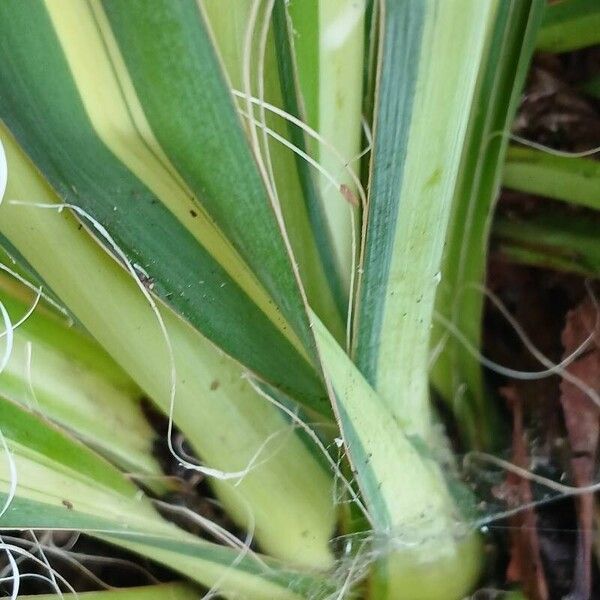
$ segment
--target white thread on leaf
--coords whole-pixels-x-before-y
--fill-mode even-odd
[[[14,324],[11,329],[14,330],[27,321],[27,320],[32,314],[35,310],[40,300],[41,296],[41,288],[39,288],[36,296],[33,302],[22,317],[17,321]],[[0,333],[0,338],[4,337],[7,333],[5,330]]]
[[[351,229],[351,252],[352,256],[348,303],[346,325],[346,351],[350,355],[352,340],[353,309],[354,305],[356,278],[357,244],[356,226],[355,213],[352,206],[349,206]]]
[[[285,138],[256,119],[246,112],[240,109],[239,113],[247,119],[257,127],[265,130],[270,136],[303,158],[313,167],[337,189],[340,189],[340,183],[317,161],[305,152],[294,145]]]
[[[350,177],[357,188],[363,207],[366,205],[366,194],[362,183],[354,171],[348,166],[357,160],[370,150],[370,145],[353,159],[349,161],[345,159],[332,143],[327,140],[315,130],[298,118],[284,110],[260,99],[232,88],[233,95],[259,105],[263,108],[287,120],[300,128],[326,148],[339,160],[344,169]],[[296,146],[292,145],[294,152],[301,151]],[[248,113],[241,113],[248,118]],[[330,180],[335,182],[333,175]]]
[[[328,182],[339,190],[341,186],[333,176],[316,161],[305,152],[295,146],[285,138],[252,117],[244,111],[240,110],[240,114],[253,122],[257,127],[262,128],[275,139],[303,158],[326,178]],[[354,298],[357,251],[356,228],[354,211],[351,205],[349,206],[351,227],[352,242],[352,257],[350,283],[350,292],[348,302],[348,314],[346,322],[346,347],[348,351],[351,344],[351,335]],[[365,226],[363,224],[363,236]]]
[[[350,484],[341,471],[339,467],[331,457],[316,433],[295,413],[283,404],[272,397],[258,385],[249,373],[245,377],[256,392],[263,398],[282,411],[300,427],[304,430],[322,453],[326,460],[329,464],[335,476],[338,477],[346,488],[351,498],[370,524],[373,525],[371,518],[366,508]]]
[[[249,97],[252,95],[251,73],[252,51],[252,44],[260,7],[261,0],[255,0],[252,4],[245,33],[244,42],[243,67],[242,71],[244,88]],[[250,115],[251,122],[249,127],[250,143],[257,165],[268,192],[269,198],[276,213],[281,210],[276,195],[276,191],[270,187],[271,181],[269,177],[263,160],[257,131],[255,126],[252,126],[253,122],[259,123],[254,119],[253,106],[249,100],[247,103],[247,110]]]
[[[69,321],[72,324],[71,318],[66,309],[55,301],[48,295],[43,292],[42,286],[36,286],[23,277],[18,273],[0,262],[0,269],[6,272],[28,288],[33,291],[40,294],[42,298],[65,316]]]
[[[97,232],[108,244],[121,261],[148,303],[157,321],[167,349],[170,367],[170,385],[168,419],[167,445],[171,454],[183,467],[200,472],[208,477],[213,477],[220,480],[229,480],[243,478],[249,473],[257,456],[252,457],[249,466],[243,470],[232,472],[227,472],[187,461],[176,453],[172,443],[173,424],[177,379],[177,375],[173,348],[166,325],[155,300],[144,284],[134,266],[123,251],[114,240],[105,227],[79,206],[67,203],[40,203],[10,200],[10,204],[34,208],[55,210],[60,213],[65,208],[71,210],[88,221]],[[0,311],[6,311],[0,302]],[[12,332],[10,336],[10,344],[12,348]],[[5,322],[9,315],[5,314]]]

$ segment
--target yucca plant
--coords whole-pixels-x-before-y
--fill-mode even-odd
[[[0,281],[0,307],[5,326],[0,394],[0,429],[5,452],[0,475],[0,528],[78,530],[159,562],[221,597],[254,599],[347,598],[449,600],[462,598],[476,585],[484,560],[473,499],[461,482],[429,392],[430,348],[440,349],[431,379],[436,389],[453,409],[464,448],[497,449],[501,432],[477,362],[463,347],[480,343],[481,299],[464,295],[466,285],[482,282],[491,210],[500,185],[508,135],[543,12],[543,0],[1,0],[0,5],[0,193],[0,232],[6,267]],[[242,538],[202,516],[159,503],[164,513],[181,510],[208,533],[202,540],[161,517],[155,502],[175,484],[162,476],[151,450],[154,436],[139,404],[147,396],[169,418],[168,447],[182,466],[205,477],[233,523],[248,533]],[[195,598],[195,588],[176,585],[96,595],[102,598]],[[19,547],[4,540],[17,596]],[[174,443],[173,425],[181,431],[194,457]]]

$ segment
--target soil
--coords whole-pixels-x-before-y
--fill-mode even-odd
[[[495,550],[495,561],[485,588],[507,589],[516,583],[533,600],[600,598],[600,575],[597,557],[590,554],[598,526],[592,495],[575,498],[553,492],[554,500],[490,525],[490,540]],[[536,474],[575,485],[593,483],[597,470],[597,435],[599,422],[597,408],[587,397],[582,400],[566,393],[560,377],[555,376],[535,381],[516,381],[487,374],[490,387],[498,391],[512,417],[512,446],[505,457]],[[521,137],[561,150],[576,152],[600,146],[600,102],[580,91],[581,84],[600,73],[600,47],[558,56],[545,54],[536,55],[531,68],[525,93],[513,130]],[[573,325],[568,321],[570,313],[590,300],[590,294],[600,292],[597,282],[586,281],[580,276],[508,263],[492,246],[489,260],[487,286],[496,293],[541,352],[557,364],[565,355],[565,341]],[[528,352],[497,309],[488,302],[484,324],[484,354],[499,363],[516,369],[532,371],[541,369],[540,363]],[[497,205],[497,214],[507,218],[524,217],[552,211],[567,219],[575,213],[584,218],[597,219],[597,214],[546,199],[504,190]],[[504,484],[517,490],[520,500],[540,501],[548,495],[548,489],[509,474]],[[596,361],[583,371],[583,377],[596,391],[600,391],[600,362]],[[581,481],[581,459],[586,459],[589,480]],[[577,449],[585,433],[586,452]]]

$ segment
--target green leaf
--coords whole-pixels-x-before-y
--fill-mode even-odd
[[[2,410],[1,434],[7,441],[12,454],[17,454],[16,461],[18,481],[17,494],[21,490],[33,490],[46,493],[49,502],[55,501],[59,497],[70,501],[71,488],[62,486],[53,487],[42,479],[23,477],[24,473],[19,471],[19,460],[23,461],[24,468],[34,470],[37,466],[41,471],[50,467],[58,478],[62,473],[66,477],[72,477],[74,485],[80,484],[82,489],[92,485],[98,492],[98,499],[80,498],[85,502],[101,502],[100,494],[104,492],[122,497],[135,496],[136,488],[118,470],[81,443],[76,442],[60,429],[20,406],[0,397],[0,406]],[[8,486],[11,472],[8,466],[8,456],[3,456],[2,465],[3,483]],[[106,506],[104,515],[110,516],[111,507]],[[139,514],[142,520],[147,513],[141,508]],[[1,519],[9,519],[10,508]],[[121,507],[114,505],[116,515]],[[55,504],[65,507],[60,499]],[[103,514],[99,508],[99,515]]]
[[[13,280],[12,290],[17,286],[19,282],[30,289],[41,290],[41,297],[42,303],[49,309],[55,312],[57,316],[64,317],[76,324],[76,319],[61,303],[57,296],[47,285],[40,276],[23,257],[7,238],[0,233],[0,263],[4,266],[3,270],[5,274],[9,274]],[[0,285],[5,288],[9,280],[8,276],[2,275],[2,282]]]
[[[429,333],[445,238],[475,86],[484,53],[486,37],[496,13],[494,2],[463,0],[441,2],[416,0],[404,2],[386,2],[382,5],[379,80],[377,89],[367,228],[355,328],[355,357],[359,367],[369,382],[389,405],[393,415],[404,421],[407,433],[429,439],[430,433],[427,370]]]
[[[418,520],[418,514],[432,515],[440,511],[440,500],[444,502],[444,486],[440,481],[434,467],[426,466],[412,442],[403,434],[402,425],[383,401],[369,385],[353,363],[317,317],[313,315],[313,327],[327,380],[333,397],[340,426],[362,494],[365,499],[374,528],[380,532],[392,531],[401,524]],[[398,465],[403,465],[404,477],[398,477]]]
[[[244,257],[308,347],[312,346],[304,309],[284,243],[276,219],[276,208],[271,205],[253,158],[204,21],[196,3],[190,0],[174,3],[167,0],[154,0],[149,7],[147,0],[105,0],[103,6],[133,83],[150,125],[166,154],[201,204]]]
[[[328,280],[333,292],[339,314],[347,316],[347,295],[344,290],[332,238],[319,189],[319,173],[322,166],[318,159],[315,140],[308,137],[305,130],[290,122],[288,124],[289,139],[301,152],[314,159],[319,166],[319,171],[302,156],[296,153],[296,165],[311,226]],[[289,5],[279,0],[274,4],[273,13],[274,37],[282,91],[282,106],[289,114],[303,122],[307,123],[308,102],[300,95],[296,57],[294,51],[294,26],[288,14]],[[312,14],[315,10],[312,2],[304,2],[302,7]],[[313,28],[309,34],[310,40],[318,46],[318,40],[313,39],[313,32],[317,32],[318,28]],[[336,337],[341,340],[345,332],[343,325]],[[299,37],[303,39],[307,37],[304,31]],[[319,64],[317,58],[313,65]]]
[[[313,326],[321,359],[349,459],[367,508],[374,534],[372,541],[375,555],[380,557],[390,571],[377,586],[389,586],[390,596],[380,591],[376,598],[456,598],[471,586],[477,577],[479,547],[476,536],[466,529],[460,530],[461,516],[452,499],[439,466],[431,456],[425,456],[420,441],[406,434],[410,428],[392,412],[386,402],[375,392],[317,317],[313,314]],[[446,578],[451,574],[452,584]]]
[[[504,133],[510,129],[519,100],[533,50],[533,46],[545,4],[543,0],[513,0],[496,3],[498,10],[494,24],[489,30],[484,59],[477,85],[475,100],[471,108],[469,127],[453,201],[453,206],[441,271],[441,283],[438,290],[435,309],[445,320],[451,322],[476,348],[480,347],[483,304],[483,296],[469,286],[483,284],[485,274],[488,240],[492,213],[501,184],[502,170],[508,139]],[[453,411],[462,434],[469,447],[492,447],[498,444],[501,433],[492,403],[487,399],[479,361],[469,354],[457,340],[449,337],[446,328],[437,322],[432,332],[431,348],[443,350],[432,367],[432,382]]]
[[[113,589],[105,591],[93,592],[85,592],[76,594],[69,594],[65,593],[60,596],[57,594],[42,594],[31,596],[26,596],[20,595],[21,600],[56,600],[61,597],[65,599],[96,600],[155,600],[159,599],[170,600],[198,600],[201,594],[190,586],[178,583],[163,584],[124,589]]]
[[[0,529],[76,529],[134,551],[173,569],[208,587],[215,585],[227,599],[241,596],[253,599],[275,598],[285,600],[297,600],[316,587],[327,585],[325,581],[283,568],[274,561],[196,538],[163,520],[154,509],[150,501],[112,466],[88,449],[22,408],[0,398],[3,438],[7,448],[0,462],[0,503],[11,500],[0,518]],[[16,472],[16,495],[11,499],[10,494]]]
[[[3,147],[0,142],[0,204],[4,197],[5,192],[6,188],[8,175],[7,170],[7,166],[5,152]]]
[[[547,197],[594,209],[600,211],[600,163],[595,160],[554,155],[538,150],[514,146],[509,148],[504,168],[503,183],[508,188],[523,192]]]
[[[542,27],[537,38],[537,49],[557,53],[571,51],[600,43],[600,6],[596,0],[563,0],[552,3],[547,7]]]
[[[151,488],[165,491],[166,485],[160,482],[164,475],[152,454],[155,435],[143,414],[141,404],[142,392],[120,369],[109,356],[86,335],[38,309],[14,330],[11,357],[0,377],[0,395],[36,410],[48,418],[73,432],[87,444],[93,447],[123,469],[144,481]],[[0,300],[7,310],[14,326],[28,314],[29,306],[0,290]]]
[[[500,217],[495,220],[493,230],[493,247],[500,256],[512,262],[543,268],[575,273],[585,277],[600,278],[600,241],[598,234],[600,219],[588,214],[584,215],[571,214],[567,215],[552,211],[544,211],[544,214],[526,218]]]
[[[355,198],[359,198],[356,175],[360,170],[364,45],[365,0],[350,3],[343,0],[295,0],[287,4],[290,20],[287,40],[296,60],[297,74],[286,74],[296,85],[286,85],[286,101],[293,110],[295,102],[304,109],[306,123],[318,132],[327,143],[312,139],[307,142],[310,153],[333,178],[335,182],[317,173],[318,192],[307,198],[313,226],[320,248],[327,249],[332,260],[327,274],[334,279],[341,309],[345,315],[357,252],[355,240],[360,212],[352,206],[340,191],[342,184]]]
[[[249,512],[255,516],[258,542],[269,552],[304,564],[323,565],[331,560],[328,544],[335,517],[331,499],[331,477],[314,458],[283,415],[259,396],[243,378],[244,370],[164,305],[152,307],[136,281],[106,253],[69,212],[37,207],[34,202],[55,205],[58,199],[36,172],[10,136],[0,129],[7,154],[10,176],[7,198],[0,208],[0,230],[21,252],[100,344],[154,402],[167,414],[172,413],[174,420],[205,465],[231,478],[213,483],[225,507],[236,522],[243,526],[249,526]],[[12,198],[33,199],[33,205],[10,204]]]
[[[326,414],[328,410],[320,380],[305,351],[312,344],[300,294],[272,211],[195,2],[164,3],[156,0],[142,9],[134,3],[108,2],[106,9],[116,31],[112,31],[100,4],[78,0],[65,12],[54,3],[37,0],[26,5],[11,0],[0,5],[0,44],[6,59],[0,64],[0,116],[63,201],[80,207],[101,223],[155,293],[212,341],[264,378]],[[239,256],[240,251],[262,281],[260,286]],[[115,37],[125,36],[119,49]],[[181,85],[189,92],[173,93]],[[275,306],[280,307],[287,320],[282,319]],[[152,78],[160,73],[160,87]],[[236,250],[223,236],[229,236]]]
[[[345,330],[341,317],[347,307],[340,311],[337,300],[335,272],[332,277],[330,248],[322,244],[312,210],[314,203],[311,199],[317,191],[315,165],[309,165],[306,158],[295,153],[294,145],[299,151],[306,152],[304,132],[285,118],[284,109],[293,116],[300,117],[300,111],[288,101],[289,80],[294,78],[293,66],[287,61],[282,65],[281,39],[287,36],[284,5],[278,1],[273,8],[273,21],[268,11],[255,11],[257,5],[249,0],[204,0],[202,5],[236,97],[238,109],[258,151],[258,158],[264,165],[281,210],[287,233],[310,305],[340,338]],[[245,49],[248,35],[251,39],[250,49]]]

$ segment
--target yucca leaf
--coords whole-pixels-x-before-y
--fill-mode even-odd
[[[173,528],[159,534],[149,530],[150,521],[139,524],[139,528],[107,519],[57,507],[48,506],[45,502],[31,500],[18,496],[12,501],[10,510],[0,520],[0,529],[75,529],[102,540],[137,553],[170,568],[188,578],[207,587],[215,586],[223,598],[232,599],[263,600],[267,598],[275,600],[296,600],[313,598],[315,593],[322,591],[324,597],[333,590],[327,579],[287,569],[265,557],[251,557],[240,555],[240,551],[197,539]],[[65,484],[65,478],[54,480],[57,484]],[[44,476],[48,474],[34,471],[34,476]],[[130,524],[134,522],[127,513],[125,517]],[[0,501],[5,499],[0,492]]]
[[[328,222],[323,199],[320,191],[319,180],[323,176],[324,168],[319,160],[317,142],[307,134],[306,130],[291,122],[287,122],[287,129],[290,141],[303,153],[317,161],[312,165],[303,155],[296,154],[296,165],[303,196],[303,202],[309,217],[310,225],[318,252],[335,301],[338,315],[346,317],[348,308],[347,292],[343,284],[348,275],[341,272]],[[281,81],[282,97],[281,103],[285,110],[303,123],[307,122],[303,101],[299,87],[296,58],[294,51],[294,28],[288,13],[288,5],[279,0],[273,5],[273,24],[277,63]],[[347,329],[342,325],[340,329],[333,328],[325,318],[321,317],[339,340],[344,340]],[[338,195],[336,202],[339,205],[341,199]],[[340,185],[333,185],[335,191]]]
[[[429,438],[430,416],[426,375],[430,326],[436,289],[439,282],[441,256],[457,178],[470,109],[489,28],[493,25],[496,5],[493,1],[456,0],[439,2],[418,0],[382,3],[380,69],[377,93],[367,226],[355,331],[355,353],[357,364],[367,379],[389,405],[393,414],[404,422],[407,434]]]
[[[201,336],[166,306],[153,309],[133,278],[112,259],[68,212],[34,206],[36,202],[51,206],[59,201],[7,133],[1,132],[8,156],[9,184],[6,198],[0,210],[0,230],[22,253],[99,343],[165,413],[172,412],[174,420],[207,467],[225,472],[231,478],[214,484],[226,508],[239,524],[248,525],[249,510],[255,517],[258,540],[267,551],[305,564],[322,565],[330,561],[328,542],[334,519],[334,508],[331,503],[331,478],[295,434],[288,420],[275,408],[258,396],[243,376],[243,369]],[[33,205],[26,206],[10,203],[15,198],[34,200]]]
[[[486,263],[487,247],[492,213],[501,183],[501,171],[508,142],[508,135],[520,97],[545,4],[544,0],[513,0],[498,2],[495,22],[488,32],[484,59],[478,80],[475,100],[471,108],[470,122],[460,168],[460,174],[454,193],[453,206],[435,308],[443,320],[436,322],[432,334],[432,347],[436,349],[440,343],[443,348],[432,368],[431,381],[452,409],[464,438],[470,446],[489,448],[498,444],[501,434],[493,404],[487,400],[480,362],[468,353],[457,339],[451,336],[443,323],[451,322],[476,349],[480,346],[483,299],[481,293],[471,287],[483,284]]]
[[[326,411],[327,407],[319,377],[304,352],[311,344],[301,298],[271,209],[197,7],[192,0],[167,4],[156,0],[142,9],[133,3],[107,2],[107,15],[97,3],[76,0],[67,12],[53,2],[1,3],[0,116],[64,202],[79,206],[102,224],[152,288],[164,300],[212,341],[275,385]],[[277,316],[274,301],[260,289],[224,239],[225,233],[244,255],[292,326]],[[119,50],[114,39],[122,35],[126,37]],[[221,229],[204,226],[213,218]],[[116,30],[108,28],[108,16]]]
[[[356,253],[357,223],[349,216],[352,210],[357,221],[361,216],[357,206],[352,206],[340,191],[341,185],[350,191],[358,204],[359,194],[356,178],[352,177],[351,172],[358,173],[360,169],[364,44],[365,1],[349,2],[334,0],[297,0],[287,3],[278,0],[278,10],[289,12],[289,26],[280,40],[279,49],[282,72],[287,83],[285,96],[286,104],[292,109],[297,106],[298,113],[328,144],[310,138],[306,144],[311,154],[334,179],[336,184],[317,172],[318,191],[307,198],[313,226],[320,248],[332,257],[328,271],[329,277],[336,282],[337,295],[344,315],[346,311]],[[286,41],[294,58],[295,70],[283,62]],[[307,169],[309,165],[303,164],[300,168]]]
[[[444,501],[443,484],[436,489],[436,466],[427,467],[415,447],[404,434],[401,423],[394,417],[389,408],[369,385],[350,359],[324,326],[314,314],[313,327],[326,374],[335,403],[340,426],[362,494],[365,499],[375,530],[379,532],[391,532],[401,524],[418,521],[416,514],[429,514],[439,512],[439,503]],[[397,476],[398,465],[403,465],[403,477]],[[410,482],[413,477],[418,483]]]
[[[585,277],[600,278],[600,240],[597,235],[600,224],[600,218],[592,218],[588,215],[549,213],[525,218],[498,217],[494,222],[493,235],[493,247],[503,257],[512,262],[579,274]]]
[[[65,599],[96,600],[198,600],[201,596],[200,592],[188,585],[177,583],[164,584],[123,589],[113,589],[105,591],[93,592],[85,592],[76,594],[69,594],[65,593],[60,596],[57,594],[40,594],[32,596],[18,596],[23,600],[56,600],[61,597]]]
[[[142,412],[141,404],[142,392],[97,344],[82,333],[52,315],[44,314],[39,308],[14,330],[11,357],[0,377],[0,395],[29,407],[68,429],[126,471],[138,477],[153,489],[164,491],[166,485],[159,482],[164,476],[152,453],[155,435]],[[15,324],[28,313],[29,306],[0,291],[0,299]]]
[[[326,378],[329,385],[344,442],[373,527],[371,544],[374,557],[382,560],[387,575],[377,582],[377,598],[458,598],[473,584],[478,572],[478,543],[475,535],[460,526],[461,514],[454,504],[439,466],[419,439],[406,434],[410,429],[370,386],[346,354],[314,314],[313,327]],[[446,579],[452,573],[452,584]]]
[[[355,329],[354,351],[358,367],[382,400],[408,440],[421,452],[434,452],[437,441],[433,431],[427,379],[429,337],[444,245],[466,137],[469,117],[489,35],[497,15],[497,2],[447,1],[384,2],[380,4],[379,67],[374,116],[374,142],[371,158],[369,201]],[[430,480],[421,474],[416,475],[410,490],[422,485],[418,493],[434,497],[424,515],[430,526],[424,539],[419,537],[410,552],[403,543],[402,528],[394,534],[373,578],[373,593],[382,598],[397,599],[461,598],[478,574],[476,536],[459,534],[450,524],[460,520],[437,466],[432,461]],[[460,571],[460,577],[449,577]]]
[[[236,549],[198,539],[163,520],[142,493],[113,467],[86,447],[76,442],[22,408],[0,398],[3,438],[7,449],[0,464],[0,503],[8,503],[0,519],[0,529],[76,529],[147,556],[209,587],[216,584],[224,597],[299,599],[312,586],[325,585],[317,579],[284,569],[264,558],[259,559]],[[16,495],[10,497],[16,473]]]
[[[41,304],[55,311],[57,315],[64,317],[72,323],[76,323],[76,320],[70,312],[61,304],[59,299],[39,275],[23,257],[19,251],[15,248],[5,236],[0,233],[0,261],[5,267],[0,287],[6,288],[7,284],[12,281],[11,287],[13,291],[24,286],[30,289],[41,290]]]
[[[600,43],[600,6],[596,0],[561,0],[548,5],[542,26],[537,39],[537,48],[544,51],[560,53],[575,50]]]
[[[206,26],[195,2],[189,1],[174,3],[163,0],[154,0],[150,6],[144,1],[105,0],[103,5],[149,123],[167,155],[203,206],[241,253],[308,346],[312,346],[304,311],[291,266],[276,219],[276,208],[272,206],[253,160],[229,89],[223,76]]]
[[[513,146],[508,149],[503,176],[503,184],[508,188],[523,192],[547,197],[594,209],[600,210],[600,162],[589,159],[554,155],[538,150]]]
[[[134,497],[137,489],[119,471],[84,445],[73,440],[64,431],[44,420],[30,411],[12,402],[0,397],[0,405],[2,409],[2,420],[1,431],[17,464],[17,489],[40,489],[47,483],[24,477],[18,472],[19,460],[14,455],[21,457],[24,464],[38,465],[42,470],[50,464],[59,477],[60,473],[74,477],[74,484],[89,485],[97,487],[99,495],[104,492],[125,497]],[[58,486],[48,492],[49,503],[55,501],[57,506],[65,507],[59,499],[56,503],[56,498],[65,494],[64,499],[69,500],[70,487]],[[10,483],[9,457],[3,453],[2,468],[4,486]],[[139,517],[144,519],[144,511],[140,509]],[[110,515],[111,508],[107,506],[105,514]],[[10,509],[5,514],[9,519]],[[100,496],[96,502],[101,503]],[[120,510],[116,504],[115,511]]]
[[[323,245],[314,219],[312,198],[316,192],[316,166],[294,152],[293,146],[303,153],[307,151],[303,131],[288,121],[283,110],[295,117],[301,116],[299,110],[288,102],[288,76],[294,76],[291,66],[283,67],[280,42],[286,35],[285,7],[279,2],[274,2],[272,21],[269,7],[256,11],[258,5],[250,0],[204,0],[202,4],[218,50],[236,97],[237,105],[250,136],[254,141],[255,150],[266,171],[281,210],[290,242],[310,305],[340,339],[345,331],[342,319],[346,306],[340,311],[334,290],[337,280],[332,276],[330,248]],[[245,48],[249,39],[251,47]]]

